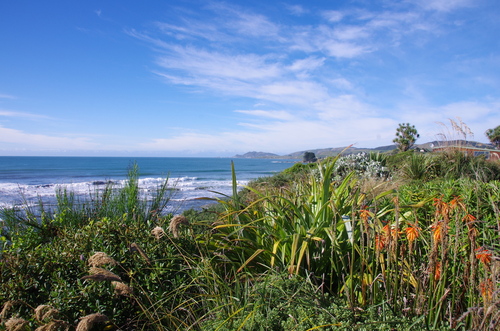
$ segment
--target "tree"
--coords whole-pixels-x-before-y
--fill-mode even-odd
[[[315,162],[318,160],[313,152],[305,152],[303,156],[303,162],[306,163]]]
[[[493,129],[488,129],[485,133],[488,138],[490,141],[497,149],[500,148],[500,125]]]
[[[399,150],[403,152],[409,150],[413,146],[415,142],[419,137],[419,135],[414,125],[410,125],[409,123],[400,123],[396,131],[396,137],[393,141],[397,146]]]

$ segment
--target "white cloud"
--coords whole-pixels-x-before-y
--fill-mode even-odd
[[[372,10],[324,11],[318,22],[307,25],[284,25],[275,23],[268,17],[218,3],[210,7],[215,16],[204,20],[184,19],[178,24],[158,24],[165,36],[156,39],[134,33],[159,48],[158,56],[159,74],[171,83],[191,86],[195,89],[206,88],[232,96],[254,98],[253,103],[284,110],[239,110],[235,112],[249,116],[240,123],[241,130],[208,134],[188,132],[171,137],[155,139],[142,146],[146,148],[184,151],[189,149],[208,150],[217,145],[222,150],[245,150],[288,151],[316,147],[323,142],[325,147],[356,143],[362,146],[376,147],[379,141],[391,142],[398,123],[411,122],[427,137],[435,132],[435,123],[451,117],[459,116],[481,131],[486,124],[479,124],[485,118],[498,119],[499,107],[494,103],[468,102],[450,102],[443,106],[433,105],[427,89],[436,81],[422,78],[415,84],[403,76],[397,77],[402,83],[398,90],[391,81],[384,93],[395,93],[394,101],[379,101],[386,106],[375,106],[367,100],[377,100],[377,96],[367,96],[363,82],[384,77],[376,66],[388,68],[408,51],[436,36],[445,34],[447,25],[438,20],[444,17],[414,6],[416,0],[410,0]],[[422,1],[418,4],[430,10],[444,12],[468,6],[472,3],[464,0]],[[294,15],[306,15],[302,7],[287,6]],[[201,47],[197,42],[201,39],[213,41]],[[415,104],[406,103],[399,98],[409,98]],[[361,72],[371,64],[370,74]],[[394,68],[405,63],[396,62]]]
[[[329,11],[324,11],[322,14],[328,21],[333,23],[340,22],[344,16],[344,14],[340,11],[331,10]]]
[[[311,105],[329,98],[327,90],[323,85],[312,81],[296,81],[293,80],[289,81],[279,81],[264,85],[259,88],[257,98],[263,99],[286,105],[292,105],[304,107],[311,107]]]
[[[286,9],[293,15],[300,16],[309,12],[309,10],[300,5],[285,5]]]
[[[471,0],[414,0],[413,2],[417,3],[424,8],[430,10],[434,10],[438,11],[447,12],[461,8],[465,8],[474,6],[478,2]]]
[[[190,132],[183,133],[169,138],[155,139],[147,143],[141,144],[140,148],[144,150],[164,150],[193,153],[201,151],[232,151],[239,153],[254,150],[258,150],[283,154],[314,148],[342,147],[352,144],[363,147],[375,147],[393,136],[397,124],[394,120],[372,117],[368,117],[344,120],[320,119],[309,117],[286,116],[280,113],[256,111],[243,111],[247,114],[267,117],[268,120],[260,123],[239,123],[245,130],[226,131],[210,135]],[[273,116],[278,120],[273,122]]]
[[[0,99],[16,99],[16,97],[11,95],[5,94],[0,94]]]
[[[239,13],[239,19],[232,22],[232,27],[242,34],[257,37],[264,37],[266,38],[270,36],[277,35],[279,30],[278,26],[268,20],[264,16],[251,14]]]
[[[168,50],[172,51],[171,55],[167,55],[160,57],[157,61],[158,65],[167,69],[183,70],[191,76],[204,76],[224,78],[230,78],[240,80],[258,80],[268,78],[277,77],[281,72],[280,66],[272,61],[268,56],[260,56],[253,54],[232,55],[209,51],[192,47],[173,46]]]
[[[333,40],[322,40],[319,46],[322,50],[326,51],[328,55],[335,57],[344,58],[353,58],[370,51],[368,47],[346,42],[340,42]]]
[[[50,117],[43,115],[34,114],[21,112],[12,111],[8,110],[0,109],[0,116],[9,117],[26,118],[35,120],[36,119],[50,119]]]
[[[337,96],[316,104],[316,108],[320,111],[318,116],[323,120],[350,119],[356,122],[359,118],[375,114],[375,112],[370,105],[366,104],[359,100],[356,96],[347,94]]]
[[[330,84],[332,84],[335,88],[343,90],[350,90],[354,89],[354,86],[348,79],[344,78],[335,78],[337,79],[333,79],[329,80]]]
[[[298,72],[307,72],[312,71],[322,66],[323,66],[324,62],[325,62],[325,58],[318,58],[313,56],[305,58],[296,60],[287,68],[291,70],[291,71]]]
[[[233,31],[245,36],[267,38],[277,35],[279,31],[279,26],[269,20],[266,16],[249,11],[240,7],[219,2],[217,3],[211,3],[207,8],[211,9],[217,17],[216,24],[225,28],[229,31]]]
[[[336,39],[345,41],[346,40],[354,40],[366,38],[370,35],[366,28],[363,26],[349,26],[345,25],[335,29],[332,31],[333,35]]]
[[[84,150],[89,150],[96,149],[98,145],[89,141],[87,138],[76,138],[64,137],[50,136],[39,134],[34,134],[22,132],[23,131],[8,128],[0,127],[0,143],[6,144],[10,144],[13,146],[21,146],[28,149],[34,148],[47,149],[61,149]]]
[[[236,110],[236,112],[245,114],[253,116],[267,118],[281,120],[290,120],[294,118],[289,112],[285,111],[276,111],[254,110]]]
[[[459,117],[466,121],[481,119],[485,119],[490,115],[496,114],[500,114],[500,103],[492,103],[488,104],[466,101],[457,102],[451,103],[441,107],[443,114],[449,117]]]

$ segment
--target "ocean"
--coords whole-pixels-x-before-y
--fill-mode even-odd
[[[148,157],[131,158],[127,157],[18,157],[0,156],[0,208],[19,206],[27,204],[37,205],[40,201],[49,206],[55,204],[57,190],[64,189],[74,193],[75,197],[83,199],[105,188],[110,181],[115,186],[121,185],[126,181],[129,170],[136,164],[139,170],[139,188],[146,198],[168,177],[169,186],[174,194],[166,210],[177,211],[193,208],[201,208],[208,201],[196,199],[204,197],[215,198],[232,193],[231,178],[231,161],[234,162],[238,184],[244,185],[253,179],[273,175],[293,165],[294,160],[221,158]]]

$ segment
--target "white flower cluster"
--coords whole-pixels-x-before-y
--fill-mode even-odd
[[[335,165],[334,171],[334,175],[336,179],[344,177],[353,171],[359,176],[364,177],[381,177],[385,178],[389,177],[389,172],[387,168],[383,166],[382,162],[378,161],[372,159],[368,153],[360,153],[356,154],[352,154],[340,157],[337,161]]]

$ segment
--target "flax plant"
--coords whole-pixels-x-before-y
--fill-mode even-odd
[[[214,232],[213,240],[215,252],[226,259],[235,262],[237,271],[260,272],[270,269],[287,272],[292,275],[310,276],[325,291],[349,297],[354,304],[353,290],[364,280],[357,276],[361,265],[359,250],[360,231],[355,218],[351,217],[364,201],[365,196],[360,193],[354,173],[349,174],[340,181],[332,181],[336,158],[319,162],[316,170],[304,181],[295,182],[289,189],[281,189],[275,193],[269,192],[263,193],[247,186],[258,198],[247,204],[242,203],[236,193],[236,180],[233,179],[234,194],[232,198],[222,202],[226,208],[218,223],[214,225]]]

